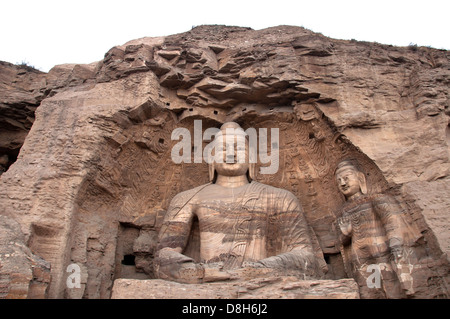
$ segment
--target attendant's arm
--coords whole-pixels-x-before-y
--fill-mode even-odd
[[[337,223],[339,231],[339,244],[346,245],[350,244],[352,235],[352,231],[353,231],[350,219],[347,217],[343,216],[337,219]]]
[[[413,245],[416,240],[422,236],[414,224],[410,223],[406,220],[405,212],[394,197],[386,195],[387,196],[381,196],[375,199],[373,203],[374,210],[380,219],[384,227],[391,251],[396,259],[401,258],[404,247]]]

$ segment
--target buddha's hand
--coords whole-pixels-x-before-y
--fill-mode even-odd
[[[231,278],[231,274],[227,271],[223,269],[223,262],[215,262],[213,263],[207,263],[203,265],[204,269],[204,276],[203,281],[206,282],[214,282],[219,281],[228,280]]]
[[[213,282],[227,280],[241,279],[246,278],[248,279],[261,272],[260,270],[267,269],[262,263],[255,261],[257,262],[245,261],[240,267],[232,269],[226,269],[223,262],[212,263],[204,264],[205,273],[204,282]]]
[[[183,283],[198,283],[202,282],[204,275],[204,268],[199,264],[195,263],[193,259],[182,254],[170,248],[164,248],[157,252],[155,260],[155,272],[158,278],[175,281]]]
[[[265,266],[261,262],[257,261],[246,261],[238,268],[227,271],[230,273],[231,277],[230,279],[241,280],[248,280],[256,278],[262,278],[272,274],[274,270]]]
[[[262,264],[262,263],[258,261],[254,262],[250,261],[244,261],[242,265],[243,268],[266,268],[266,266]]]
[[[351,220],[345,217],[340,217],[342,218],[338,218],[337,222],[340,229],[342,233],[346,236],[350,236],[352,232],[352,226],[350,221]]]

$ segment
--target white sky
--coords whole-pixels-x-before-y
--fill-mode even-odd
[[[80,0],[75,1],[59,0],[2,0],[0,7],[0,60],[16,63],[26,62],[43,71],[47,71],[56,64],[69,63],[89,63],[101,60],[106,52],[115,45],[120,45],[137,38],[148,36],[162,36],[188,31],[194,26],[205,24],[220,24],[250,27],[256,30],[279,25],[290,25],[301,26],[329,37],[340,39],[352,39],[404,46],[414,43],[420,46],[429,46],[440,49],[450,49],[450,0],[388,0],[369,1],[343,0],[290,0],[250,0],[183,0],[149,0],[145,1],[133,0],[118,1]]]

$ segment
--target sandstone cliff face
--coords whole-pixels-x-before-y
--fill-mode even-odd
[[[47,74],[22,71],[11,65],[1,64],[1,119],[2,123],[0,154],[16,154],[26,136],[17,160],[0,178],[1,214],[17,220],[32,252],[51,263],[50,297],[110,298],[113,280],[117,278],[152,278],[152,259],[156,234],[170,200],[176,193],[208,182],[207,164],[174,164],[170,159],[173,129],[184,126],[192,131],[194,119],[202,119],[203,130],[233,119],[245,127],[280,128],[280,169],[276,175],[258,175],[259,181],[292,191],[299,199],[329,264],[329,279],[344,278],[339,252],[335,247],[337,211],[343,200],[334,181],[334,170],[339,160],[346,157],[356,158],[363,165],[372,193],[386,191],[397,197],[426,238],[425,248],[429,257],[423,264],[415,284],[418,297],[448,297],[445,278],[448,274],[450,188],[449,152],[450,148],[449,105],[450,63],[448,51],[419,47],[396,47],[370,43],[330,39],[302,28],[283,26],[257,31],[245,28],[217,26],[200,26],[188,32],[167,37],[138,39],[109,50],[102,61],[88,65],[58,65]],[[67,266],[73,263],[81,265],[81,288],[66,289]]]
[[[17,222],[6,216],[0,215],[0,298],[16,299],[25,298],[46,298],[51,277],[50,274],[50,264],[38,256],[34,255],[26,245],[24,241],[24,237]]]
[[[45,87],[44,73],[25,66],[17,66],[4,62],[0,62],[0,129],[0,172],[3,173],[16,158],[28,132],[34,121],[34,113],[43,96],[41,89]]]
[[[44,73],[26,65],[14,65],[6,62],[0,61],[0,170],[0,174],[4,172],[17,158],[20,149],[35,119],[35,110],[40,104],[42,100],[55,94],[58,90],[63,88],[77,85],[84,82],[93,77],[93,65],[62,65],[54,67],[48,74]]]

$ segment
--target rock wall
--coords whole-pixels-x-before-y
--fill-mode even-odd
[[[48,287],[51,280],[50,269],[50,264],[38,256],[34,255],[26,245],[23,234],[20,229],[20,225],[13,219],[0,214],[0,299],[46,298],[48,295]]]
[[[226,283],[184,284],[157,279],[151,280],[119,279],[115,281],[111,298],[114,299],[282,299],[359,299],[358,287],[355,281],[351,279],[329,280],[299,280],[294,277],[283,276],[271,277],[270,276],[262,279],[252,279],[245,282],[235,283],[226,282]]]
[[[167,37],[137,39],[109,50],[102,61],[86,65],[58,65],[47,74],[31,71],[23,74],[29,86],[27,95],[20,99],[24,87],[2,86],[2,110],[12,110],[0,114],[2,121],[10,123],[9,114],[16,113],[30,123],[19,127],[21,140],[14,143],[17,150],[32,122],[32,111],[37,107],[34,121],[15,162],[0,178],[0,214],[17,220],[32,252],[50,262],[52,279],[48,295],[52,298],[110,298],[114,278],[152,278],[152,259],[156,234],[170,200],[176,193],[208,182],[207,164],[174,164],[170,158],[172,146],[171,133],[176,127],[187,127],[193,133],[194,119],[202,119],[203,130],[233,120],[245,128],[280,128],[280,168],[276,175],[258,175],[258,181],[290,190],[299,198],[327,260],[329,280],[345,277],[339,250],[335,247],[337,210],[344,200],[334,181],[334,170],[339,160],[348,157],[356,158],[364,168],[371,192],[389,192],[401,202],[426,239],[424,246],[428,256],[416,281],[417,297],[448,297],[449,209],[449,149],[450,141],[449,112],[450,55],[447,51],[421,47],[396,47],[371,43],[330,39],[302,28],[282,26],[256,31],[246,28],[218,26],[200,26],[188,32]],[[74,262],[81,267],[81,287],[68,289],[66,268]],[[3,125],[0,138],[18,130]],[[19,75],[2,71],[10,76],[1,83],[12,83]]]
[[[16,159],[20,149],[30,128],[34,121],[34,113],[43,96],[41,89],[46,85],[43,83],[45,74],[26,66],[15,66],[6,62],[0,62],[0,94],[1,98],[0,103],[0,174],[4,172]]]

